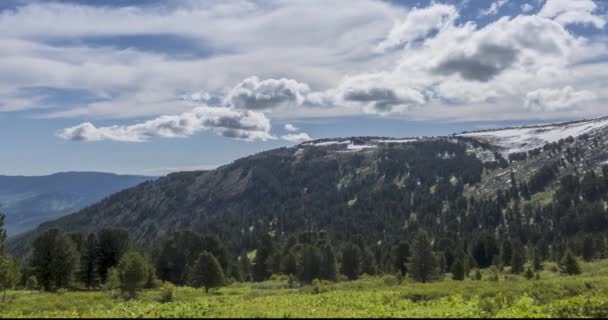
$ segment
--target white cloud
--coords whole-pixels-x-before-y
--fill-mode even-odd
[[[526,13],[532,11],[534,8],[535,7],[529,4],[530,3],[526,3],[522,5],[521,4],[521,8],[522,12]]]
[[[507,2],[507,0],[498,0],[496,1],[491,3],[490,7],[488,9],[484,10],[483,9],[480,13],[481,16],[496,15],[502,6],[504,6]]]
[[[281,136],[281,139],[292,142],[303,142],[312,140],[312,138],[306,133],[297,133],[295,134],[288,134]]]
[[[603,28],[606,22],[603,17],[599,16],[593,14],[597,7],[593,0],[547,0],[545,4],[540,11],[539,16],[552,19],[563,25],[576,24],[589,24],[599,29]]]
[[[181,138],[190,136],[202,130],[211,130],[217,134],[226,137],[247,140],[263,140],[274,139],[270,132],[271,127],[269,119],[262,113],[251,111],[240,111],[227,108],[202,106],[180,115],[168,116],[162,116],[145,122],[132,125],[97,127],[88,122],[61,131],[57,135],[65,140],[84,141],[98,141],[107,140],[123,142],[144,142],[154,137],[173,138]]]
[[[307,84],[300,83],[292,79],[270,79],[260,80],[258,77],[254,76],[244,80],[232,89],[227,95],[225,100],[225,104],[232,107],[240,109],[259,110],[264,110],[301,105],[304,101],[304,97],[310,90]]]
[[[439,30],[458,17],[458,13],[455,7],[450,5],[436,4],[423,9],[415,8],[410,11],[402,22],[396,22],[386,38],[376,46],[376,52],[384,52],[388,50],[397,48],[409,43],[423,38],[433,31]]]
[[[290,123],[286,123],[288,124],[285,124],[284,129],[289,132],[294,132],[299,131],[299,128]]]
[[[525,99],[525,107],[534,111],[555,111],[573,109],[579,107],[582,103],[594,100],[598,97],[592,92],[586,90],[576,91],[571,86],[567,86],[560,89],[543,88],[532,91],[526,94]]]

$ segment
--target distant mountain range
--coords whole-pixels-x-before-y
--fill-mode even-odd
[[[32,229],[44,222],[56,219],[67,214],[75,212],[112,194],[154,178],[143,176],[122,175],[94,172],[66,172],[43,176],[0,176],[0,212],[6,213],[6,229],[10,236]]]
[[[15,238],[9,245],[11,251],[23,255],[29,250],[26,244],[45,229],[57,227],[70,232],[94,232],[105,226],[127,228],[137,246],[146,247],[175,231],[188,229],[205,234],[217,234],[233,252],[252,249],[257,236],[268,233],[280,238],[306,231],[327,231],[336,239],[348,239],[354,235],[363,235],[367,241],[394,242],[405,234],[414,234],[420,228],[433,231],[439,237],[471,238],[482,232],[494,233],[497,229],[528,234],[538,226],[538,217],[525,219],[526,224],[512,222],[506,213],[513,205],[512,198],[538,208],[551,205],[562,176],[573,175],[580,178],[587,171],[602,176],[602,166],[608,163],[608,117],[591,120],[462,133],[441,137],[401,138],[371,137],[348,137],[308,141],[295,146],[270,150],[240,159],[214,170],[174,173],[115,194],[80,211],[43,224],[35,230]],[[88,183],[77,188],[102,197],[98,183]],[[544,227],[551,228],[564,222],[556,214],[547,218]],[[470,201],[471,196],[482,200]]]

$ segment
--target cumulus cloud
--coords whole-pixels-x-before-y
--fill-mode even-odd
[[[507,0],[499,0],[494,2],[493,2],[488,9],[480,11],[480,15],[483,16],[493,15],[497,14],[501,7],[505,5],[507,2]]]
[[[603,17],[593,14],[597,7],[593,0],[578,0],[574,1],[570,0],[548,0],[540,11],[538,15],[542,17],[550,18],[563,25],[576,24],[589,24],[599,29],[603,28],[606,22]]]
[[[310,90],[307,84],[301,83],[292,79],[270,79],[260,80],[258,77],[254,76],[246,79],[241,82],[233,88],[231,90],[226,97],[225,104],[238,109],[259,110],[266,110],[281,107],[287,107],[296,105],[300,105],[305,101],[305,96]]]
[[[466,53],[460,52],[449,56],[436,67],[433,71],[436,73],[445,75],[458,74],[463,78],[467,80],[488,81],[509,67],[515,62],[518,52],[515,48],[507,46],[486,43],[482,43],[472,54],[468,55]]]
[[[281,136],[281,139],[292,142],[303,142],[312,140],[312,138],[306,133],[291,133],[293,134],[288,134]]]
[[[524,102],[526,108],[535,111],[557,111],[573,109],[578,107],[583,103],[596,99],[597,97],[594,93],[586,90],[576,91],[571,86],[567,86],[561,89],[543,88],[532,91],[526,94]]]
[[[56,135],[66,140],[83,141],[98,141],[107,140],[123,142],[144,142],[154,137],[171,138],[181,138],[190,136],[202,130],[210,130],[221,136],[246,140],[260,140],[265,141],[274,137],[270,134],[271,126],[269,119],[262,113],[251,111],[242,111],[221,107],[213,107],[201,106],[183,114],[170,116],[163,116],[144,122],[132,125],[118,125],[103,127],[97,127],[89,122],[84,123],[74,127],[64,129]]]
[[[375,49],[378,52],[383,52],[400,47],[406,44],[423,38],[432,32],[440,29],[445,26],[451,21],[458,17],[458,12],[454,6],[441,4],[438,4],[424,8],[415,8],[410,11],[401,23],[396,23],[387,36]]]
[[[285,124],[284,129],[289,132],[294,132],[299,131],[299,128],[290,123],[286,123],[288,124]]]

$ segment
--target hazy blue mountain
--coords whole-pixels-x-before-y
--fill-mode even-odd
[[[98,201],[109,195],[153,178],[150,177],[91,172],[65,172],[44,176],[0,176],[0,211],[6,214],[6,227],[9,235],[14,235],[34,228],[44,222],[55,219],[80,209]]]

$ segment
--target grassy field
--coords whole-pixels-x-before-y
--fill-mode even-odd
[[[599,261],[583,265],[584,274],[571,277],[561,276],[552,270],[556,267],[548,263],[539,280],[528,280],[522,277],[504,273],[498,282],[486,280],[490,277],[486,270],[482,281],[467,280],[461,282],[448,280],[427,284],[412,283],[408,281],[398,284],[394,276],[366,277],[353,282],[323,283],[290,289],[285,276],[261,283],[234,284],[206,294],[201,290],[190,288],[177,288],[173,302],[160,303],[161,290],[147,290],[141,293],[137,300],[126,301],[119,298],[113,298],[106,292],[68,292],[51,293],[20,291],[9,292],[12,302],[0,305],[0,317],[12,318],[17,317],[345,317],[608,317],[608,261]]]

